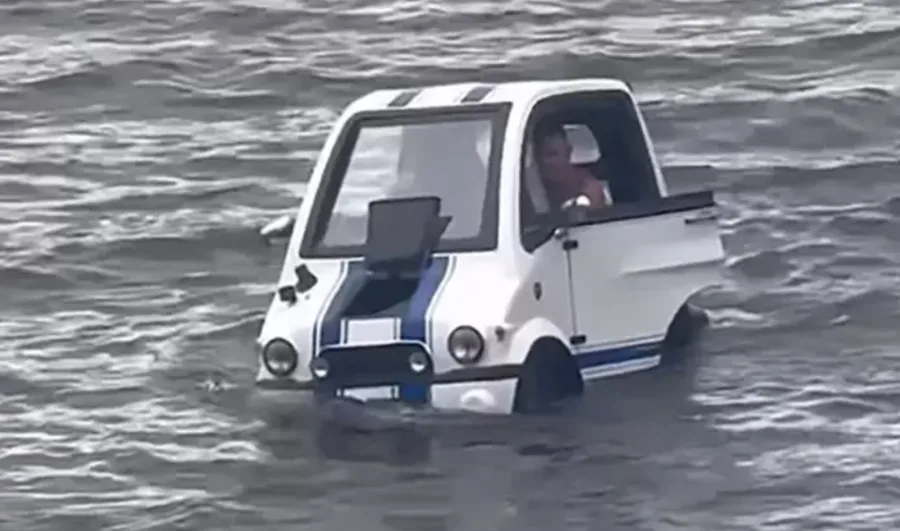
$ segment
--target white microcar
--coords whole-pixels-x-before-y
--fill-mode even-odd
[[[693,293],[720,282],[724,257],[712,190],[670,196],[641,113],[628,83],[613,78],[491,84],[473,83],[374,91],[352,102],[337,121],[312,172],[307,194],[295,215],[275,221],[262,231],[266,237],[289,236],[283,267],[258,339],[260,365],[256,381],[259,396],[287,404],[346,398],[362,402],[392,400],[430,408],[498,413],[529,412],[582,392],[585,381],[649,369],[659,365],[668,345],[685,344],[706,315],[687,301]],[[535,129],[548,122],[564,133],[546,154],[536,144]],[[560,153],[566,158],[569,192],[547,172],[546,161]]]

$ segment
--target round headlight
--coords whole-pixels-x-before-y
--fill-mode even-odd
[[[318,379],[323,379],[327,377],[330,370],[330,365],[326,359],[321,357],[315,357],[310,363],[309,368],[314,377]]]
[[[420,374],[424,372],[428,367],[428,358],[423,352],[419,351],[415,351],[409,356],[408,361],[409,366],[411,370],[415,373]]]
[[[484,348],[484,339],[477,330],[470,326],[460,326],[453,331],[449,336],[448,341],[448,349],[451,355],[460,363],[467,364],[476,362],[482,356]]]
[[[282,339],[274,339],[267,344],[264,349],[262,354],[263,362],[270,373],[279,377],[284,377],[289,375],[297,368],[298,362],[298,354],[291,344]]]

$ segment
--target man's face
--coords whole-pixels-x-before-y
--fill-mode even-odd
[[[558,180],[563,177],[565,171],[570,165],[572,148],[568,141],[565,137],[558,135],[552,135],[543,139],[537,147],[537,160],[542,173],[544,177],[553,180]]]

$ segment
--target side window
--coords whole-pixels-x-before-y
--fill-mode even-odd
[[[551,208],[549,195],[540,175],[537,165],[532,136],[533,126],[528,129],[522,149],[520,172],[519,201],[519,208],[520,240],[525,250],[531,252],[547,239],[541,233],[541,218],[550,213]]]
[[[557,121],[563,123],[567,139],[572,149],[570,163],[583,169],[602,182],[607,193],[607,197],[613,205],[659,198],[660,194],[650,156],[637,115],[638,111],[626,93],[610,91],[587,97],[576,105],[566,106],[552,113],[561,118]]]
[[[614,206],[659,198],[660,193],[652,160],[639,120],[639,111],[628,92],[620,90],[599,90],[550,97],[538,103],[529,119],[527,138],[523,146],[520,204],[520,216],[522,228],[522,241],[527,250],[526,237],[528,221],[538,219],[548,203],[539,196],[550,197],[555,193],[565,195],[571,192],[547,189],[536,165],[532,135],[539,124],[550,122],[551,129],[562,127],[571,150],[568,162],[559,157],[562,148],[551,148],[547,155],[546,165],[557,168],[564,173],[570,172],[562,166],[567,164],[579,167],[582,171],[574,171],[569,174],[590,175],[601,182],[609,204]]]
[[[567,138],[572,148],[572,153],[570,157],[570,162],[587,170],[589,174],[602,182],[608,204],[614,203],[615,199],[609,185],[609,176],[601,148],[591,128],[586,123],[566,123],[564,127]]]
[[[552,196],[541,176],[537,163],[533,140],[534,128],[532,123],[523,150],[521,177],[519,214],[520,218],[521,241],[526,250],[531,251],[542,243],[546,236],[541,230],[542,217],[550,213]],[[592,131],[586,123],[559,119],[552,114],[546,117],[560,124],[572,149],[568,162],[586,169],[592,175],[605,183],[605,175],[602,171],[598,173],[598,168],[602,167],[602,152]],[[608,202],[613,203],[608,186],[604,186]],[[546,216],[542,220],[546,224]]]
[[[639,109],[629,94],[621,91],[602,92],[590,106],[597,110],[588,111],[597,115],[597,119],[592,119],[592,129],[596,134],[604,156],[604,169],[610,177],[610,187],[614,197],[618,203],[636,202],[660,198],[660,193],[650,151],[640,124]]]

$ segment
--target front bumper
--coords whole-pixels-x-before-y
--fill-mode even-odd
[[[323,380],[299,381],[287,378],[257,380],[256,385],[260,399],[267,402],[275,402],[281,407],[289,406],[293,402],[296,406],[314,404],[324,399],[341,398],[365,402],[376,401],[391,401],[428,407],[440,410],[454,410],[484,413],[507,414],[511,412],[521,365],[497,365],[493,366],[459,368],[439,374],[410,375],[408,371],[397,371],[390,375],[385,372],[356,373],[352,376],[337,374]]]

